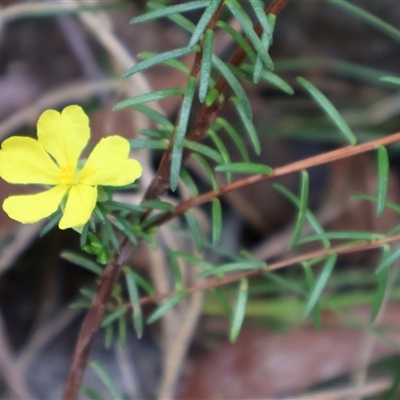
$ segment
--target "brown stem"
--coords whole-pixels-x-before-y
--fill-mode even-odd
[[[147,189],[144,197],[144,201],[157,199],[159,196],[167,191],[169,187],[170,171],[170,162],[173,145],[173,137],[172,137],[167,148],[163,154],[162,158],[158,167],[157,172],[155,177]],[[190,73],[189,77],[197,77],[200,71],[203,54],[203,42],[200,45],[201,50],[196,53]],[[221,13],[224,7],[224,2],[222,1],[209,22],[206,29],[214,29]],[[177,118],[177,122],[179,121],[181,110],[180,110]]]
[[[113,262],[109,263],[101,277],[100,282],[93,299],[80,331],[74,353],[73,360],[65,386],[64,395],[63,400],[74,400],[77,398],[88,359],[93,340],[103,317],[106,305],[107,305],[111,296],[113,288],[119,279],[121,272],[121,266],[127,259],[131,246],[126,240],[124,242],[121,253],[116,255]],[[155,178],[147,190],[144,199],[149,200],[156,199],[169,188],[169,176],[170,172],[169,163],[172,150],[172,139],[170,145],[165,152],[162,159]],[[194,129],[191,137],[199,137],[198,141],[203,137],[206,131],[219,111],[221,106],[212,105],[207,112],[211,116],[206,115],[206,123],[202,123],[200,118],[204,118],[204,109],[200,112],[194,125]],[[268,10],[276,15],[283,9],[289,0],[274,0],[271,6]],[[190,76],[197,76],[201,67],[202,51],[196,53]],[[222,1],[209,23],[207,29],[214,29],[223,8],[223,3]],[[218,85],[221,89],[225,86],[222,81]],[[203,132],[202,136],[198,133]]]
[[[216,100],[212,105],[208,106],[204,101],[191,129],[185,137],[189,140],[199,142],[203,139],[206,133],[217,117],[226,101],[220,103]],[[157,199],[167,191],[169,187],[170,173],[170,163],[173,143],[173,139],[171,139],[167,150],[165,151],[161,160],[155,177],[146,192],[144,200]],[[271,14],[278,15],[290,0],[274,0],[272,4],[266,9],[266,14]],[[242,47],[238,47],[227,63],[238,66],[244,61],[246,54]],[[197,76],[199,72],[201,63],[202,52],[198,52],[196,56],[191,72],[190,76]],[[220,94],[224,92],[227,86],[227,82],[222,75],[217,80],[214,88]],[[216,12],[213,19],[209,23],[207,29],[213,29],[217,23],[219,15],[223,7],[222,1],[220,7]],[[262,32],[262,28],[260,24],[254,26],[255,33],[260,36]],[[185,150],[183,156],[183,162],[187,159],[190,154],[190,150]]]
[[[120,276],[121,272],[121,266],[127,258],[130,251],[130,242],[124,241],[121,245],[122,250],[120,254],[115,256],[115,260],[107,265],[101,277],[100,283],[97,288],[96,292],[82,326],[78,337],[74,352],[72,364],[66,381],[63,400],[74,400],[77,398],[81,385],[84,372],[85,371],[93,340],[104,314],[105,309],[111,296],[112,291]]]
[[[384,244],[400,240],[400,234],[396,235],[371,242],[348,246],[344,246],[310,252],[296,257],[270,264],[264,268],[229,275],[223,278],[219,278],[213,279],[201,284],[188,287],[184,289],[187,293],[192,293],[240,281],[240,279],[255,276],[267,271],[272,271],[311,260],[318,258],[326,257],[331,254],[344,254],[370,250],[382,247]],[[177,290],[153,296],[143,297],[140,301],[142,305],[150,303],[157,303],[176,294]]]
[[[270,180],[295,172],[325,164],[374,150],[379,146],[386,146],[400,141],[400,132],[388,136],[358,145],[351,147],[346,147],[305,159],[280,167],[275,168],[271,174],[267,175],[254,175],[237,181],[222,187],[214,191],[210,191],[181,203],[176,207],[174,211],[165,214],[152,224],[147,227],[159,226],[179,215],[194,207],[212,200],[212,199],[236,190],[265,181]]]

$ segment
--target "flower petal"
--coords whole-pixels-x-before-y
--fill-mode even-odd
[[[38,141],[48,153],[52,155],[60,166],[70,163],[75,167],[79,157],[82,151],[88,143],[90,136],[89,119],[80,107],[76,105],[65,107],[61,113],[54,110],[47,110],[40,115],[37,126]]]
[[[3,208],[10,218],[25,224],[30,223],[34,223],[53,214],[57,209],[69,187],[60,185],[41,193],[30,195],[25,195],[11,196],[5,199],[3,203]]]
[[[59,223],[59,229],[75,228],[84,225],[89,220],[97,201],[97,188],[90,186],[78,184],[71,187],[68,197],[63,215]]]
[[[60,182],[58,177],[59,173],[59,169],[49,155],[37,141],[31,138],[25,137],[10,137],[3,142],[0,152],[0,175],[6,182],[17,184],[29,184],[33,183],[42,184],[49,184],[54,185]]]
[[[79,183],[91,185],[118,186],[128,185],[141,176],[142,172],[142,168],[139,162],[132,159],[128,159],[130,148],[129,142],[121,136],[116,135],[104,138],[96,145],[78,176]]]

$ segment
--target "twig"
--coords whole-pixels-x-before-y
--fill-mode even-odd
[[[94,336],[97,331],[104,313],[105,308],[110,298],[112,291],[120,276],[121,270],[121,261],[119,258],[107,265],[102,277],[80,331],[74,353],[72,364],[66,381],[63,400],[73,400],[77,398],[87,363]]]
[[[222,187],[217,190],[207,192],[195,198],[190,199],[177,206],[174,211],[165,214],[151,225],[148,227],[158,226],[163,224],[192,208],[212,200],[214,198],[219,197],[236,190],[265,181],[270,180],[296,172],[350,157],[370,151],[374,150],[379,146],[386,146],[400,141],[400,132],[378,139],[374,140],[351,147],[347,147],[328,152],[276,168],[268,175],[254,175],[250,177],[242,179]]]
[[[265,268],[254,269],[246,272],[237,273],[220,278],[212,279],[204,283],[180,289],[180,291],[184,290],[188,293],[192,293],[236,282],[243,278],[253,277],[268,271],[273,271],[293,265],[300,264],[303,262],[319,258],[324,258],[331,254],[345,254],[370,250],[376,249],[381,247],[385,244],[400,240],[400,234],[395,235],[371,242],[362,243],[357,245],[334,247],[334,248],[319,250],[303,254],[292,258],[267,265]],[[141,300],[141,304],[155,303],[175,295],[178,291],[172,291],[170,292],[161,294],[154,296],[143,297]]]
[[[204,102],[196,117],[195,121],[191,129],[185,137],[189,140],[198,142],[203,139],[208,129],[216,119],[226,101],[220,103],[216,100],[210,107]],[[170,171],[170,161],[172,152],[173,140],[171,140],[168,149],[164,152],[158,168],[156,176],[146,192],[145,200],[156,199],[165,193],[169,187]],[[271,14],[278,15],[290,0],[275,0],[266,10],[266,14]],[[233,54],[228,63],[234,66],[240,65],[246,57],[246,53],[240,45]],[[219,93],[223,93],[227,86],[227,83],[224,77],[220,76],[217,80],[214,89]],[[191,70],[190,76],[197,76],[200,69],[201,51],[196,56],[194,63]],[[208,29],[212,29],[215,25],[218,19],[218,15],[216,13],[213,18],[209,23]],[[263,32],[260,23],[254,27],[255,32],[259,35]],[[189,150],[185,150],[183,156],[183,162],[187,159],[190,154]]]
[[[165,152],[164,152],[158,167],[156,176],[155,177],[145,193],[144,200],[151,200],[156,199],[167,191],[169,187],[170,171],[170,163],[174,140],[171,138],[169,145]],[[197,77],[201,67],[201,62],[203,55],[203,43],[200,44],[201,51],[197,52],[190,72],[189,79],[193,77]],[[207,29],[214,29],[220,15],[224,6],[224,2],[221,2],[207,26]],[[202,108],[196,120],[203,120],[198,117],[202,114],[204,107]],[[179,121],[181,109],[178,114],[177,121]],[[205,126],[204,133],[208,127]],[[208,110],[210,107],[206,107]]]

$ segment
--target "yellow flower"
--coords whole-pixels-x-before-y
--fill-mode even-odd
[[[96,204],[98,195],[97,186],[123,186],[131,183],[141,176],[142,168],[138,161],[128,158],[130,149],[129,143],[125,138],[116,135],[104,138],[95,146],[81,169],[78,163],[79,158],[90,138],[89,119],[78,105],[70,105],[60,113],[54,110],[46,110],[40,117],[37,124],[37,140],[26,137],[10,137],[3,142],[0,152],[0,175],[5,181],[15,184],[37,184],[50,185],[51,188],[38,194],[11,196],[4,200],[3,208],[9,217],[22,223],[34,223],[53,214],[64,200],[63,215],[59,223],[60,229],[77,228],[88,222]]]

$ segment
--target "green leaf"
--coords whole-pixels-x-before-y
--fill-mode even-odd
[[[262,69],[260,74],[261,78],[265,80],[274,86],[286,93],[291,95],[295,94],[293,88],[289,85],[281,78],[277,75],[271,71],[264,69]],[[247,64],[243,64],[240,68],[250,72],[254,74],[254,67],[251,65]]]
[[[104,318],[101,324],[101,328],[102,326],[103,328],[110,324],[116,320],[121,316],[125,314],[127,310],[126,307],[121,307]]]
[[[113,334],[114,336],[113,330],[114,332],[113,326],[111,323],[104,328],[105,332],[104,341],[104,346],[106,350],[110,349],[111,346],[113,341]]]
[[[305,223],[308,206],[309,188],[309,178],[307,170],[301,170],[301,178],[300,199],[299,208],[295,226],[293,234],[291,241],[289,245],[289,250],[298,243],[302,231]]]
[[[203,240],[202,233],[200,229],[199,225],[196,219],[190,211],[188,211],[184,213],[185,216],[192,234],[192,237],[194,241],[196,248],[199,253],[201,253],[203,249]]]
[[[276,15],[272,14],[268,14],[267,17],[268,22],[270,27],[272,31],[274,31],[276,23]]]
[[[221,164],[230,164],[230,158],[229,153],[227,149],[224,144],[224,143],[216,133],[216,132],[211,129],[210,128],[207,132],[207,133],[210,137],[218,149],[218,150],[221,155],[222,159],[220,163]],[[232,179],[232,175],[231,173],[227,173],[227,177],[228,183],[231,183]]]
[[[163,115],[157,111],[143,104],[138,104],[133,107],[133,108],[141,113],[145,115],[160,125],[164,127],[169,131],[173,131],[174,127],[174,125]]]
[[[273,187],[290,200],[294,205],[300,209],[300,199],[298,198],[294,195],[288,190],[286,188],[279,184],[273,184]],[[324,233],[324,230],[312,212],[308,209],[307,208],[306,215],[306,216],[311,226],[312,226],[316,233],[320,235]],[[326,238],[322,238],[322,241],[323,245],[326,249],[330,247],[330,243],[328,239]]]
[[[372,307],[371,312],[371,322],[374,322],[382,306],[386,291],[389,277],[389,269],[387,268],[381,272],[377,275],[378,281],[378,285]],[[386,244],[382,249],[382,260],[385,260],[389,255],[390,251],[390,247]]]
[[[130,223],[124,219],[120,218],[116,218],[112,220],[111,219],[111,223],[127,237],[132,244],[136,245],[137,243],[137,239],[135,234],[132,229],[132,227]]]
[[[253,79],[253,83],[257,84],[261,78],[261,76],[263,68],[263,64],[261,59],[258,55],[255,63],[254,66],[252,81]]]
[[[131,139],[127,141],[129,141],[131,149],[133,150],[142,149],[163,150],[167,149],[169,144],[162,140],[142,139]]]
[[[333,271],[337,258],[337,254],[331,254],[327,259],[318,278],[317,279],[313,288],[311,292],[303,313],[304,317],[307,317],[313,309],[317,303]]]
[[[170,250],[168,252],[172,254],[173,253],[175,257],[177,257],[181,258],[187,262],[197,266],[205,270],[211,269],[215,267],[209,262],[204,260],[204,259],[196,257],[190,254],[183,252],[182,252]]]
[[[175,59],[186,55],[192,53],[196,49],[192,46],[185,47],[176,49],[159,54],[138,63],[124,72],[121,77],[123,79],[133,75],[156,65],[164,62],[168,60]]]
[[[90,400],[104,400],[104,398],[102,396],[92,389],[88,387],[84,387],[83,386],[82,391]]]
[[[241,108],[243,111],[245,116],[248,120],[252,120],[252,111],[250,103],[244,90],[239,82],[231,71],[227,64],[223,62],[223,61],[213,53],[212,58],[212,63],[219,71],[224,77],[230,86],[233,91],[236,95]]]
[[[375,274],[379,275],[380,274],[391,265],[395,262],[397,261],[400,256],[400,247],[398,247],[389,255],[385,254],[377,268]]]
[[[358,194],[351,197],[354,198],[370,201],[373,202],[378,202],[377,197],[370,195]],[[398,213],[400,213],[400,205],[397,204],[389,201],[386,201],[385,203],[385,207],[387,207],[393,210]]]
[[[347,123],[340,114],[327,97],[309,81],[302,77],[298,77],[297,80],[300,85],[307,91],[316,102],[323,110],[331,120],[338,128],[351,145],[355,145],[357,141],[356,137]]]
[[[56,213],[44,227],[39,234],[39,237],[43,237],[45,235],[55,227],[61,219],[63,214],[59,211],[58,209]]]
[[[227,23],[222,21],[218,21],[217,25],[215,25],[220,27],[232,37],[245,52],[252,62],[255,62],[256,58],[256,54],[253,49],[243,36]]]
[[[113,108],[114,112],[128,107],[133,107],[137,109],[137,105],[144,103],[155,101],[184,94],[185,90],[182,88],[168,88],[170,89],[165,89],[151,92],[140,95],[134,97],[120,102],[116,104]]]
[[[246,308],[247,301],[248,297],[248,283],[247,279],[243,278],[240,282],[238,293],[237,297],[236,306],[233,313],[231,326],[230,331],[229,338],[232,343],[235,342],[240,332],[241,327],[244,319]]]
[[[375,15],[368,12],[359,7],[344,0],[324,0],[326,1],[333,4],[333,5],[342,9],[350,14],[354,16],[358,19],[363,21],[386,34],[399,42],[400,42],[400,30],[396,28],[379,18]]]
[[[89,230],[89,225],[88,223],[84,225],[80,236],[80,248],[83,249],[87,242]]]
[[[213,246],[217,246],[221,236],[222,230],[222,210],[220,201],[217,197],[212,200],[212,242]]]
[[[180,61],[175,58],[174,58],[163,61],[162,63],[165,65],[176,69],[187,75],[191,74],[190,73],[190,69],[184,62]],[[138,54],[139,58],[148,60],[149,59],[154,57],[160,54],[161,53],[149,52],[142,52]]]
[[[172,274],[175,285],[175,290],[178,291],[182,289],[183,289],[183,283],[181,271],[177,256],[176,255],[174,251],[167,251],[167,254],[170,259],[171,264]]]
[[[236,2],[227,2],[226,4],[233,16],[236,18],[244,32],[247,36],[253,45],[258,54],[268,69],[274,70],[273,62],[268,53],[267,50],[255,32],[246,14]]]
[[[91,305],[91,302],[86,300],[77,300],[79,301],[75,301],[71,304],[69,306],[70,309],[89,309]]]
[[[201,62],[201,73],[199,85],[199,99],[202,104],[206,97],[208,90],[210,80],[212,63],[212,59],[214,38],[214,30],[208,29],[205,34],[204,40],[202,61]]]
[[[186,139],[184,141],[184,147],[208,157],[214,161],[218,163],[222,163],[222,161],[223,161],[221,156],[218,152],[211,148],[206,145],[199,143]]]
[[[157,200],[149,200],[141,203],[142,206],[148,208],[152,209],[156,209],[165,211],[169,212],[173,212],[175,208],[171,203],[163,201]]]
[[[232,125],[228,123],[224,118],[218,117],[216,120],[214,125],[211,127],[217,131],[221,128],[223,128],[230,137],[236,146],[240,153],[242,158],[245,162],[249,162],[249,154],[248,154],[246,146],[242,139],[238,133],[233,127]]]
[[[216,133],[213,129],[209,129],[207,132],[208,135],[214,143],[220,154],[224,163],[230,163],[230,156],[228,151],[223,141]]]
[[[265,271],[262,275],[267,279],[272,281],[273,285],[273,287],[277,289],[278,289],[280,293],[281,291],[279,287],[281,287],[287,291],[288,290],[292,291],[297,294],[303,296],[307,294],[303,287],[302,283],[300,283],[298,279],[294,280],[290,280],[287,276],[283,277],[276,273],[274,273],[270,271]]]
[[[139,134],[143,136],[147,137],[151,139],[157,139],[155,140],[165,139],[169,140],[171,137],[171,131],[168,130],[163,128],[158,128],[160,129],[143,129],[139,131]],[[132,139],[130,140],[134,140],[136,139]]]
[[[130,301],[132,306],[133,325],[139,339],[143,333],[143,316],[140,301],[139,293],[136,282],[136,278],[133,272],[127,267],[123,267],[123,271],[124,273]]]
[[[118,336],[119,344],[124,347],[126,345],[127,329],[126,324],[126,320],[124,315],[121,315],[119,319],[118,320]]]
[[[156,293],[154,289],[149,282],[136,272],[131,270],[130,273],[133,277],[138,286],[140,286],[150,297],[155,296]]]
[[[216,287],[215,287],[210,290],[215,296],[222,306],[223,309],[227,317],[231,320],[232,320],[233,312],[232,308],[223,292],[220,288]]]
[[[189,42],[189,46],[193,46],[197,43],[207,26],[220,4],[221,0],[214,0],[210,2],[209,3],[209,4],[203,13],[200,19],[197,23],[196,27]]]
[[[210,180],[213,190],[218,190],[218,184],[213,170],[209,165],[205,159],[198,154],[192,154],[192,156],[195,160],[199,162],[206,172]]]
[[[263,262],[255,260],[250,260],[246,261],[242,261],[224,264],[202,272],[197,276],[204,277],[210,275],[217,275],[221,273],[236,271],[252,270],[261,269],[265,269],[267,265]]]
[[[381,215],[385,207],[387,192],[389,176],[389,161],[388,154],[386,148],[382,146],[378,146],[377,149],[378,176],[378,188],[377,209],[376,211],[378,216]]]
[[[105,207],[110,206],[115,209],[122,209],[126,210],[133,211],[143,212],[144,210],[142,206],[141,205],[129,204],[112,200],[107,200],[109,201],[102,202],[102,203]]]
[[[172,150],[171,163],[171,171],[170,182],[171,190],[175,191],[178,186],[181,166],[184,141],[187,130],[188,123],[192,105],[193,101],[194,94],[196,86],[196,77],[189,77],[188,84],[184,96],[180,113],[179,120],[174,137],[174,141]]]
[[[242,173],[255,174],[270,175],[274,170],[270,167],[262,164],[252,163],[247,163],[244,162],[240,163],[235,163],[219,165],[214,169],[218,172],[223,172]]]
[[[391,83],[395,85],[400,85],[400,77],[388,76],[380,78],[381,81]]]
[[[92,301],[95,294],[95,291],[92,289],[84,287],[79,290],[80,293],[89,300]]]
[[[368,232],[352,231],[338,231],[336,232],[328,232],[315,235],[311,235],[300,239],[298,243],[301,244],[308,243],[314,241],[326,239],[331,240],[359,240],[363,241],[367,240],[372,241],[380,239],[385,235]]]
[[[166,7],[156,3],[157,2],[149,2],[149,6],[153,8],[157,5],[158,9],[155,11],[149,12],[134,18],[130,22],[130,24],[137,24],[150,21],[161,18],[171,16],[171,14],[175,14],[194,10],[207,7],[210,1],[198,1],[186,2],[183,4],[179,4]]]
[[[91,369],[92,368],[99,377],[103,383],[109,391],[112,396],[113,399],[123,400],[123,398],[122,394],[111,377],[104,368],[105,367],[101,366],[98,362],[93,361],[88,364],[88,365]]]
[[[192,177],[186,169],[182,167],[181,170],[181,174],[180,176],[186,187],[189,191],[191,196],[193,197],[197,197],[199,195],[199,191],[195,182]]]
[[[148,325],[153,323],[157,320],[162,317],[172,308],[177,304],[187,295],[187,291],[183,290],[170,297],[166,300],[159,306],[156,309],[149,317],[147,321]]]
[[[245,129],[249,137],[252,144],[257,155],[261,155],[261,147],[259,139],[257,133],[253,124],[251,120],[247,118],[247,117],[240,103],[237,98],[232,97],[230,100],[234,105],[237,111]]]
[[[265,6],[263,1],[259,0],[249,0],[250,3],[253,9],[256,16],[262,27],[264,32],[267,36],[272,37],[272,29],[270,25],[270,23],[266,15],[266,13],[264,9]]]
[[[65,259],[71,262],[72,263],[84,268],[98,275],[102,274],[103,270],[100,265],[89,259],[74,252],[69,251],[65,251],[61,253],[61,258]]]
[[[109,240],[111,244],[113,249],[117,252],[121,251],[120,250],[119,242],[113,229],[111,222],[106,218],[105,218],[102,224],[102,234],[106,239],[108,243]],[[107,255],[107,252],[106,247],[103,252]]]
[[[315,306],[313,308],[311,312],[311,316],[313,321],[315,331],[320,331],[321,329],[321,314],[320,305],[318,301]],[[310,291],[311,291],[315,284],[315,281],[313,272],[311,266],[307,263],[305,262],[301,264],[303,265],[306,277],[307,284]]]

